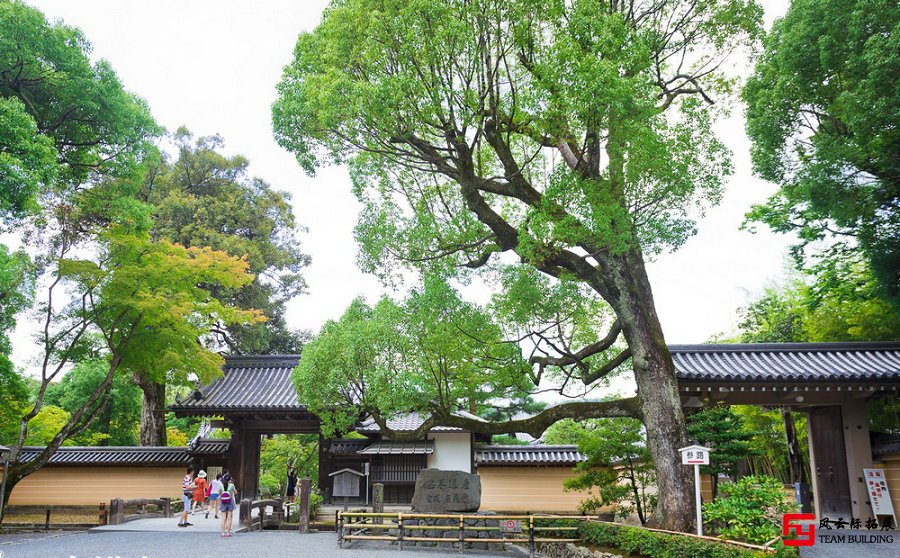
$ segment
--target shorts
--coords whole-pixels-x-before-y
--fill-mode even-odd
[[[219,494],[217,493],[210,493],[209,498],[210,501],[218,500],[219,496]]]
[[[191,504],[191,497],[183,494],[183,499],[184,509],[186,510],[190,510]]]
[[[226,503],[224,502],[220,504],[220,512],[228,512],[232,511],[236,509],[236,505],[233,499],[231,502]]]

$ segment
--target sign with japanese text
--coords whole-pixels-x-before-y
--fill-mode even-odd
[[[863,473],[874,516],[885,515],[894,516],[894,511],[886,479],[884,470],[880,469],[863,469]]]
[[[682,464],[689,465],[709,465],[709,448],[701,446],[689,446],[681,449]]]

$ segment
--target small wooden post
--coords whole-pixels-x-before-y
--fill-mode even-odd
[[[99,510],[98,525],[106,525],[107,518],[107,514],[106,505],[104,501],[99,504]]]
[[[300,496],[299,508],[298,529],[300,533],[309,533],[310,500],[311,490],[311,478],[304,478],[300,480]]]
[[[162,497],[161,500],[162,501],[161,510],[163,517],[168,518],[172,518],[173,516],[171,505],[171,497]]]
[[[51,508],[47,508],[46,513],[44,530],[49,530],[51,513]]]
[[[403,514],[398,512],[398,548],[401,552],[403,549],[403,539],[404,535],[403,518]]]
[[[381,483],[375,483],[372,485],[373,503],[373,513],[384,513],[384,485]],[[383,517],[377,517],[372,519],[374,524],[383,524]]]
[[[459,518],[459,547],[458,551],[461,553],[464,552],[465,525],[464,516],[461,514]]]
[[[338,540],[338,544],[339,548],[342,548],[343,540],[343,519],[341,515],[340,511],[335,511],[335,526],[337,534]]]

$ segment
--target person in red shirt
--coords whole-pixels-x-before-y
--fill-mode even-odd
[[[207,481],[206,479],[207,475],[206,471],[200,470],[194,483],[192,513],[195,511],[200,511],[201,513],[205,511],[205,505]]]

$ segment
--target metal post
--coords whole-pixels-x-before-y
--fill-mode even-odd
[[[703,536],[702,512],[701,499],[701,485],[699,465],[695,464],[694,467],[695,487],[696,509],[697,535]]]
[[[530,558],[535,558],[536,548],[535,542],[534,525],[534,516],[530,514],[529,519],[529,554]]]

